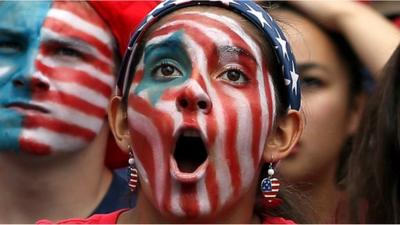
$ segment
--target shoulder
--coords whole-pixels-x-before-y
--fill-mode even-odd
[[[53,222],[49,220],[40,220],[35,223],[38,224],[116,224],[119,217],[119,215],[129,209],[123,209],[107,214],[97,214],[93,215],[88,218],[84,219],[79,219],[75,218],[62,220],[61,221]]]
[[[264,219],[263,224],[297,224],[294,221],[290,220],[280,217],[273,217],[269,216]]]

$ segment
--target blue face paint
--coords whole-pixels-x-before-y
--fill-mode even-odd
[[[165,40],[159,43],[147,46],[144,51],[144,74],[142,79],[134,92],[136,95],[145,90],[148,92],[152,105],[156,105],[155,104],[166,89],[179,85],[188,80],[192,72],[192,66],[191,61],[185,49],[183,42],[183,30],[175,33]],[[163,66],[170,66],[174,68],[176,72],[180,74],[181,76],[175,78],[165,79],[160,79],[155,76]]]
[[[27,103],[31,100],[32,96],[30,83],[32,75],[35,70],[35,59],[39,50],[40,40],[40,31],[47,14],[51,6],[52,2],[48,1],[30,2],[8,1],[0,2],[0,151],[8,150],[19,151],[19,138],[22,128],[23,115],[19,113],[15,110],[7,107],[7,105],[13,102]],[[16,80],[21,81],[20,85],[13,84]]]

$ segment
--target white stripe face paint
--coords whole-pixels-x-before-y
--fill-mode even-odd
[[[128,118],[134,152],[149,181],[142,186],[147,196],[162,213],[181,218],[211,218],[234,204],[238,204],[238,199],[249,190],[260,168],[262,153],[267,135],[273,121],[275,104],[272,84],[269,80],[266,62],[257,43],[234,17],[221,16],[217,13],[181,12],[166,17],[148,37],[129,93]],[[185,156],[185,152],[192,152],[200,162]],[[208,156],[200,160],[202,151]],[[142,124],[152,127],[150,131]],[[200,142],[205,145],[202,149]]]
[[[0,28],[11,32],[4,32],[4,38],[16,39],[16,44],[20,40],[16,37],[23,37],[24,48],[0,48],[0,56],[3,62],[11,65],[0,66],[0,86],[1,94],[8,90],[6,98],[0,97],[0,116],[4,114],[9,118],[13,127],[5,129],[0,124],[0,143],[5,134],[12,134],[11,141],[15,144],[4,147],[17,151],[25,151],[36,154],[49,154],[55,152],[70,152],[85,149],[98,135],[105,121],[109,99],[113,91],[115,79],[114,51],[115,41],[105,22],[87,2],[54,1],[29,3],[11,2],[6,3],[18,18],[8,23],[0,23]],[[3,84],[1,79],[3,72],[7,77],[7,82]],[[4,4],[0,6],[1,11]]]
[[[87,34],[97,38],[98,39],[106,45],[111,45],[112,43],[112,38],[111,38],[109,33],[104,31],[105,30],[85,20],[85,18],[82,18],[76,15],[73,12],[54,8],[49,11],[48,17],[53,18],[59,20],[67,25],[71,26],[74,28],[86,33]]]

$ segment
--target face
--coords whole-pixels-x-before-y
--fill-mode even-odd
[[[217,214],[236,202],[249,188],[252,183],[256,182],[266,138],[273,122],[275,105],[273,97],[274,93],[271,78],[268,74],[266,60],[263,56],[256,40],[247,34],[256,32],[249,24],[243,25],[238,23],[242,18],[223,9],[213,8],[209,12],[203,8],[190,8],[165,17],[148,35],[141,60],[136,71],[129,95],[127,114],[135,159],[141,178],[142,191],[162,213],[178,217],[198,218]]]
[[[92,8],[85,2],[32,2],[6,1],[0,3],[0,134],[0,151],[22,151],[37,154],[45,154],[62,151],[69,152],[85,148],[96,136],[104,122],[108,100],[111,94],[114,82],[113,69],[113,39],[105,24]]]
[[[349,87],[349,77],[350,75],[340,57],[335,51],[335,47],[324,33],[316,26],[306,19],[291,12],[283,11],[277,11],[276,15],[290,21],[291,26],[286,26],[288,37],[295,55],[300,72],[302,88],[302,107],[305,117],[305,125],[304,130],[299,142],[289,157],[280,162],[278,169],[281,175],[289,182],[315,182],[319,179],[330,179],[333,183],[339,156],[347,139],[351,135],[350,129],[352,122],[352,110],[349,103],[350,96]]]

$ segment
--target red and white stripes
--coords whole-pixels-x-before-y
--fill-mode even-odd
[[[166,42],[175,32],[184,32],[181,41],[191,61],[191,73],[186,81],[178,85],[163,90],[163,83],[151,85],[137,93],[137,88],[143,81],[145,67],[143,57],[138,67],[130,92],[128,116],[134,148],[134,152],[139,171],[144,180],[144,185],[150,187],[156,206],[166,212],[179,216],[194,217],[212,214],[233,203],[250,187],[255,178],[260,164],[265,142],[272,125],[275,113],[274,91],[271,78],[268,74],[266,62],[257,43],[235,19],[209,12],[205,13],[186,12],[172,16],[149,36],[146,46]],[[208,163],[205,174],[193,186],[183,185],[171,175],[169,161],[175,147],[177,130],[188,125],[199,129],[206,142],[208,153]],[[231,64],[241,67],[249,80],[246,85],[239,87],[221,81],[216,72],[227,70],[226,66]],[[187,112],[177,109],[177,98],[183,94],[189,99],[207,99],[211,105],[210,113],[199,110]],[[229,53],[230,57],[225,58],[219,49],[224,46],[240,47],[250,53],[254,61],[248,56]],[[163,92],[154,104],[151,96],[158,91]]]
[[[55,1],[48,13],[40,33],[41,40],[38,52],[35,58],[35,71],[32,75],[49,85],[48,90],[33,90],[31,103],[41,106],[50,112],[46,114],[30,114],[26,116],[20,142],[22,146],[26,146],[26,151],[31,151],[37,153],[47,153],[53,151],[72,151],[81,149],[87,146],[95,137],[104,123],[109,99],[112,92],[115,80],[114,74],[113,49],[115,44],[113,37],[102,20],[86,2],[61,2]],[[66,49],[80,53],[76,55],[62,52]],[[37,149],[32,148],[36,142]]]

